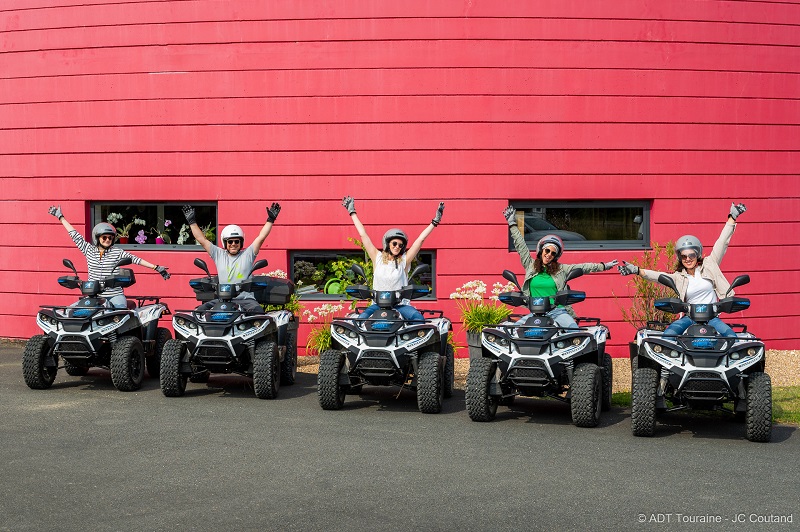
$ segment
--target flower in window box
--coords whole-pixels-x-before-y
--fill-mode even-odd
[[[169,226],[172,225],[172,221],[168,219],[164,221],[163,228],[159,229],[153,228],[150,230],[156,234],[156,244],[171,244],[171,239],[169,235]]]
[[[135,216],[131,222],[117,226],[117,224],[123,221],[124,217],[118,213],[110,213],[107,217],[108,222],[116,227],[119,237],[128,239],[130,231],[134,225],[145,225],[146,223],[144,220]]]

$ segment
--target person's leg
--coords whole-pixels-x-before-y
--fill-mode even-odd
[[[574,329],[579,328],[577,324],[570,314],[563,308],[559,307],[550,311],[547,315],[552,318],[557,326],[564,329]]]
[[[733,329],[725,323],[720,319],[720,318],[716,317],[709,321],[709,325],[713,327],[720,334],[725,337],[737,338],[737,336]]]
[[[375,311],[379,309],[378,305],[373,303],[366,308],[364,312],[363,312],[359,315],[359,319],[365,319],[370,318]]]
[[[684,333],[688,327],[692,325],[692,321],[690,317],[686,316],[677,320],[671,323],[664,332],[662,336],[678,336]]]
[[[263,307],[254,299],[247,298],[245,299],[238,299],[234,301],[239,304],[245,312],[245,314],[259,314],[264,312]]]
[[[127,301],[124,295],[117,295],[112,297],[107,300],[107,305],[112,308],[123,309],[127,308]]]
[[[424,322],[424,318],[422,314],[417,309],[410,305],[399,305],[394,308],[401,314],[401,315],[405,320],[409,321],[413,321]]]

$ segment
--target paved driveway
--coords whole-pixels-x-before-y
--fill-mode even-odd
[[[800,440],[795,427],[776,426],[772,444],[746,442],[742,424],[672,415],[654,439],[632,438],[628,412],[614,409],[597,429],[578,429],[570,424],[568,407],[552,401],[520,399],[512,410],[501,408],[496,421],[486,424],[472,423],[465,412],[463,391],[448,401],[442,415],[421,415],[411,393],[388,388],[370,388],[361,396],[348,396],[343,411],[325,412],[317,406],[315,375],[298,374],[298,384],[282,389],[274,402],[255,399],[248,379],[237,377],[213,377],[208,385],[190,384],[185,398],[163,398],[156,380],[147,380],[142,391],[125,393],[114,390],[108,372],[93,369],[87,377],[68,377],[62,370],[50,391],[28,390],[21,377],[20,345],[0,345],[0,530],[241,530],[545,530],[717,528],[795,528],[800,521],[798,469]],[[792,524],[763,524],[791,516]],[[715,527],[697,521],[720,520]]]

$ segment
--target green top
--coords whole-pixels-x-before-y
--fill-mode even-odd
[[[529,284],[530,295],[535,298],[538,297],[550,297],[552,303],[552,297],[556,294],[557,290],[556,284],[552,276],[546,272],[542,272],[530,279]]]

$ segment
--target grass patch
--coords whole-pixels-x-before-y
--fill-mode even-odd
[[[772,390],[773,408],[773,422],[800,425],[800,386],[790,386],[788,387],[775,387]],[[631,403],[631,391],[612,393],[612,405],[618,407],[630,407]]]

